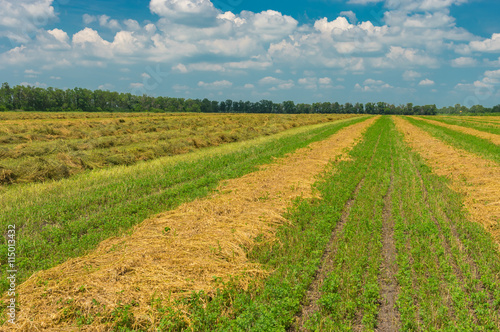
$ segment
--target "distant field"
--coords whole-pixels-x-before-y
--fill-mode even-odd
[[[500,331],[500,154],[494,125],[497,117],[452,117],[369,116],[348,118],[290,129],[274,134],[140,163],[85,172],[59,181],[6,186],[0,200],[2,229],[14,221],[18,224],[19,271],[19,326],[42,330],[127,331]],[[3,293],[0,320],[6,327],[7,295]],[[5,267],[8,250],[2,241],[0,260]],[[4,291],[10,286],[4,281],[0,285]],[[212,118],[200,116],[199,123]]]
[[[9,112],[0,114],[0,184],[25,183],[66,178],[83,171],[121,165],[131,165],[137,162],[190,152],[196,149],[255,138],[264,135],[271,135],[291,128],[320,123],[351,117],[352,115],[262,115],[236,114],[202,114],[190,113],[176,114],[136,113],[54,113]]]

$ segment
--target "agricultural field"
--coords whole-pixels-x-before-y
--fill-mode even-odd
[[[4,233],[0,256],[2,267],[0,330],[95,331],[500,331],[500,162],[498,117],[376,116],[290,116],[277,119],[269,115],[162,115],[138,116],[102,115],[89,119],[72,114],[38,115],[40,119],[21,119],[7,113],[1,140],[20,139],[7,144],[29,146],[28,136],[36,137],[28,151],[53,142],[75,143],[74,156],[83,151],[90,153],[99,148],[77,149],[85,141],[109,138],[126,139],[128,129],[135,142],[103,148],[102,156],[130,152],[135,143],[155,148],[163,135],[178,133],[183,142],[214,135],[208,144],[191,145],[180,152],[135,159],[128,165],[102,164],[98,167],[77,170],[65,178],[44,178],[5,182],[0,195],[1,223]],[[7,228],[14,223],[16,231],[16,326],[9,323],[9,297]],[[42,155],[55,164],[62,164],[59,150]],[[15,171],[15,158],[9,157],[4,170]],[[222,142],[220,135],[229,136],[240,132],[241,138]],[[43,128],[58,130],[55,134],[37,132]],[[74,123],[74,130],[63,132],[66,123]],[[79,136],[85,125],[89,136]],[[150,124],[158,131],[145,131]]]
[[[264,135],[271,135],[290,128],[319,123],[350,117],[349,115],[315,115],[311,116],[297,115],[248,115],[244,114],[232,115],[186,113],[182,114],[132,113],[45,113],[8,112],[0,114],[0,185],[62,179],[84,171],[120,165],[130,165],[143,161],[190,152],[196,149],[255,138]]]

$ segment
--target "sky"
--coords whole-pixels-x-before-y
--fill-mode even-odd
[[[469,106],[479,104],[490,107],[500,103],[500,0],[304,0],[300,1],[250,0],[100,0],[0,0],[0,81],[15,85],[29,85],[42,87],[98,89],[131,93],[196,99],[257,101],[265,99],[277,102],[291,100],[297,103],[330,102],[374,102],[383,101],[393,104],[435,104],[440,107],[458,104]]]

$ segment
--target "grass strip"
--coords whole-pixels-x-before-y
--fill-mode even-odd
[[[380,295],[379,277],[382,253],[382,231],[384,200],[389,188],[391,167],[391,152],[393,145],[389,118],[384,117],[366,139],[371,141],[371,146],[366,146],[363,151],[365,159],[372,157],[362,185],[353,203],[349,217],[339,237],[335,243],[333,264],[334,268],[324,281],[321,287],[323,294],[319,300],[321,308],[306,325],[307,329],[316,331],[349,330],[356,328],[366,330],[373,330],[376,326]]]
[[[2,193],[0,203],[1,210],[0,225],[6,231],[9,224],[16,224],[16,262],[18,270],[17,283],[21,282],[37,270],[49,268],[70,258],[78,256],[95,247],[104,239],[118,235],[153,214],[174,208],[182,203],[205,195],[216,187],[220,180],[238,177],[255,170],[258,165],[269,163],[275,158],[328,137],[343,128],[367,118],[355,118],[328,124],[296,129],[276,136],[213,148],[174,158],[164,158],[128,167],[117,167],[107,170],[83,173],[72,178],[54,182],[16,186]],[[0,240],[0,261],[3,267],[7,260],[7,240],[3,236]],[[9,288],[3,269],[0,287],[2,292]]]
[[[500,127],[495,127],[489,126],[479,122],[473,122],[456,117],[457,118],[446,118],[438,116],[431,117],[418,117],[425,119],[430,119],[441,122],[447,124],[456,125],[460,126],[474,129],[486,132],[493,134],[500,135]]]
[[[500,163],[500,146],[498,146],[485,139],[479,138],[475,136],[458,132],[447,128],[428,123],[422,120],[418,120],[413,118],[405,117],[405,120],[409,121],[412,124],[426,131],[433,136],[457,148],[469,151],[480,155],[487,159]]]
[[[397,303],[401,318],[401,330],[453,330],[470,331],[499,330],[498,303],[488,300],[498,294],[498,282],[494,272],[498,273],[499,256],[492,239],[480,225],[467,221],[461,202],[461,196],[447,187],[448,180],[433,173],[420,157],[399,141],[394,160],[395,170],[394,185],[397,189],[393,196],[393,216],[395,220],[395,237],[399,270],[397,277],[400,287],[400,293]],[[491,281],[485,288],[483,279]],[[475,244],[469,243],[468,238],[474,238]]]

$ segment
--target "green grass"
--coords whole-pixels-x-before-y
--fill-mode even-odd
[[[399,189],[394,191],[392,199],[392,214],[395,221],[395,238],[399,271],[397,277],[400,288],[397,304],[400,316],[402,330],[445,331],[473,331],[500,330],[498,310],[498,276],[500,260],[497,247],[492,238],[481,225],[468,221],[462,204],[463,198],[448,187],[448,180],[433,173],[420,156],[413,152],[398,139],[394,157],[394,187]]]
[[[31,184],[15,186],[0,193],[0,226],[6,231],[9,224],[15,224],[17,231],[17,254],[16,261],[18,268],[17,282],[21,282],[37,270],[49,268],[70,258],[78,256],[97,246],[99,242],[111,236],[117,236],[151,215],[174,208],[180,204],[205,195],[216,187],[221,180],[238,177],[255,170],[256,166],[272,162],[274,157],[280,157],[296,149],[326,138],[342,128],[367,119],[357,118],[337,122],[296,129],[270,137],[201,150],[195,153],[145,162],[129,167],[122,166],[104,170],[83,173],[69,179],[39,184]],[[3,266],[7,260],[6,238],[1,237],[0,260]],[[5,291],[7,287],[5,276],[6,271],[2,270],[1,291]]]
[[[472,122],[462,119],[458,117],[451,118],[445,117],[447,118],[436,116],[431,117],[418,117],[420,118],[438,121],[447,124],[460,126],[470,128],[489,133],[493,134],[500,135],[500,127],[493,127],[486,124],[476,122]]]
[[[500,146],[494,144],[487,140],[471,135],[459,132],[433,124],[428,123],[422,120],[418,120],[413,118],[405,117],[409,122],[426,131],[433,136],[457,148],[469,151],[470,152],[475,153],[487,159],[500,163]]]
[[[378,280],[381,261],[382,237],[382,230],[384,199],[389,190],[393,141],[393,129],[389,118],[384,117],[367,133],[365,146],[360,146],[360,154],[357,158],[357,162],[361,162],[367,165],[364,179],[354,200],[350,213],[342,232],[333,244],[334,259],[332,269],[321,286],[322,295],[319,300],[320,310],[304,325],[311,330],[318,331],[351,330],[356,325],[362,325],[364,330],[373,330],[376,325],[380,292]]]

